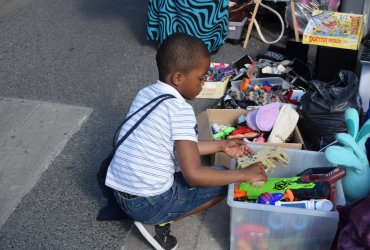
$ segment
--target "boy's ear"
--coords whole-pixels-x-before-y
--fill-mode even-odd
[[[172,74],[171,77],[171,81],[174,85],[178,86],[181,85],[182,81],[183,83],[184,76],[183,74],[179,72],[176,72]]]

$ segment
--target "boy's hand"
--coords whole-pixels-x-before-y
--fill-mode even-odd
[[[250,155],[254,154],[253,150],[247,146],[245,142],[243,140],[239,139],[229,139],[225,141],[224,148],[224,152],[228,155],[234,158],[237,157],[239,157],[243,155]]]
[[[265,183],[266,183],[268,178],[267,177],[266,172],[261,162],[257,162],[243,169],[240,169],[245,177],[244,176],[245,182],[250,183],[253,185],[255,183],[259,183],[263,185]]]

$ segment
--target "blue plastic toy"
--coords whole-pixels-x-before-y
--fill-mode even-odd
[[[257,202],[257,203],[270,205],[274,205],[276,201],[280,201],[284,196],[284,193],[272,193],[264,192],[258,197]]]
[[[346,171],[346,176],[342,180],[345,197],[347,201],[354,201],[364,197],[370,195],[370,168],[366,153],[365,143],[370,136],[370,120],[366,121],[359,131],[359,115],[356,109],[350,108],[346,110],[344,115],[345,121],[348,131],[348,133],[338,133],[336,136],[336,140],[343,146],[331,146],[327,148],[325,152],[327,160],[333,164],[342,166]]]

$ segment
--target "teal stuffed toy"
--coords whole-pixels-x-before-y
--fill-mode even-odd
[[[359,131],[359,115],[356,109],[350,108],[346,110],[344,115],[345,121],[348,131],[348,133],[338,133],[335,140],[344,146],[331,146],[326,149],[325,153],[327,160],[333,164],[342,166],[346,171],[346,175],[342,181],[345,197],[347,201],[351,202],[370,195],[370,169],[369,162],[367,158],[365,143],[370,136],[370,120],[367,120]]]

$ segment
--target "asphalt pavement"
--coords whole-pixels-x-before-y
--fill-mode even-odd
[[[145,39],[147,1],[109,0],[67,0],[63,1],[49,0],[0,0],[0,156],[1,202],[7,203],[1,205],[0,249],[151,249],[132,226],[132,221],[99,222],[95,220],[98,210],[105,204],[98,187],[95,176],[99,164],[111,150],[114,131],[125,116],[134,97],[139,89],[157,80],[157,71],[155,63],[156,44]],[[173,226],[173,231],[179,240],[179,249],[227,249],[229,245],[229,209],[224,202],[206,212],[177,222]],[[225,44],[213,56],[212,61],[230,63],[247,54],[253,57],[267,49],[268,45],[261,42],[254,30],[246,50],[239,45]],[[197,99],[191,102],[196,114],[214,106],[215,100]],[[266,37],[279,35],[267,32]]]

